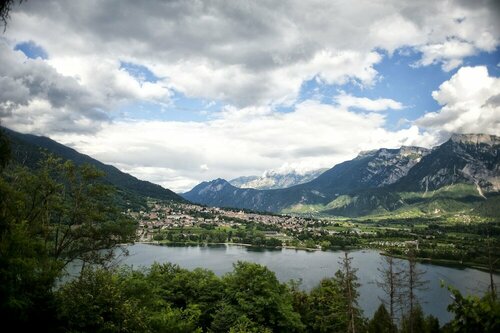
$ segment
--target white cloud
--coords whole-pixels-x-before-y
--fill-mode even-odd
[[[477,51],[473,44],[456,40],[451,40],[440,44],[424,45],[418,49],[423,53],[422,59],[417,62],[416,65],[425,66],[436,63],[442,63],[442,69],[445,71],[449,71],[461,65],[464,57],[474,55]]]
[[[4,39],[10,44],[0,43],[0,114],[3,124],[18,130],[49,135],[103,161],[117,165],[123,170],[177,190],[185,190],[202,180],[219,177],[232,178],[281,167],[285,161],[300,170],[328,167],[355,156],[360,150],[416,144],[429,146],[435,143],[442,128],[447,132],[466,131],[498,133],[498,79],[489,77],[484,68],[461,69],[433,95],[443,107],[439,111],[427,114],[407,129],[392,131],[385,129],[385,115],[377,112],[355,113],[348,109],[355,107],[370,111],[405,108],[398,101],[382,98],[374,100],[345,94],[337,96],[338,107],[310,100],[297,103],[301,87],[306,80],[315,79],[320,83],[337,84],[354,83],[363,87],[373,86],[381,78],[375,66],[382,61],[384,52],[392,53],[403,48],[422,52],[422,57],[415,65],[440,64],[445,71],[460,66],[465,58],[483,51],[494,51],[500,43],[500,12],[493,1],[341,1],[292,1],[288,2],[256,1],[155,1],[141,2],[130,0],[84,1],[48,0],[26,2],[14,7]],[[139,100],[162,104],[169,103],[172,90],[226,105],[208,122],[141,121],[129,122],[118,119],[111,123],[112,114],[124,103]],[[31,40],[48,52],[48,60],[28,60],[22,53],[12,51],[14,44]],[[120,67],[121,61],[144,66],[161,79],[155,83],[138,80]],[[292,112],[280,113],[275,111],[277,103],[291,107]]]
[[[144,82],[134,77],[128,72],[120,67],[120,61],[107,58],[97,57],[74,57],[55,57],[48,60],[47,63],[54,67],[62,75],[74,77],[84,86],[93,88],[94,92],[100,100],[109,100],[110,105],[119,101],[139,99],[165,103],[169,101],[170,92],[165,83],[161,81],[156,83]]]
[[[322,104],[316,101],[306,101],[297,105],[291,113],[281,113],[270,110],[229,110],[218,118],[205,123],[156,121],[118,122],[105,125],[104,130],[93,136],[78,136],[67,134],[59,134],[53,138],[71,144],[78,149],[104,162],[116,164],[123,170],[179,191],[184,191],[203,180],[219,178],[231,179],[243,175],[259,174],[268,169],[279,168],[287,160],[300,172],[326,167],[354,157],[359,151],[384,147],[398,147],[402,145],[412,145],[428,140],[428,134],[420,133],[416,126],[395,132],[383,129],[385,118],[379,113],[358,114],[335,106]],[[106,148],[101,143],[106,141]]]
[[[109,115],[102,110],[106,107],[105,101],[94,97],[91,91],[81,84],[74,78],[61,75],[44,61],[40,59],[29,59],[21,52],[12,50],[4,43],[0,41],[0,81],[2,85],[0,92],[0,116],[4,125],[14,127],[22,131],[38,133],[73,132],[93,132],[98,130],[103,123],[109,121]]]
[[[180,176],[176,170],[162,167],[131,166],[126,164],[116,164],[116,166],[124,172],[129,173],[134,175],[140,179],[145,179],[154,183],[170,189],[175,192],[181,193],[185,191],[186,188],[191,188],[197,185],[199,182],[196,180]]]
[[[28,1],[14,8],[6,37],[15,42],[32,40],[46,49],[52,64],[62,73],[79,77],[90,89],[131,93],[144,98],[161,96],[165,87],[155,91],[143,86],[140,93],[135,83],[117,73],[117,65],[121,60],[149,67],[157,76],[165,78],[164,84],[183,92],[188,96],[219,100],[239,106],[262,105],[294,102],[304,81],[316,76],[327,83],[344,83],[352,79],[363,85],[372,85],[378,74],[374,67],[381,59],[380,49],[391,53],[402,47],[410,47],[423,52],[423,58],[416,64],[423,66],[439,62],[446,71],[457,67],[465,57],[484,51],[492,51],[500,44],[500,20],[494,2],[434,1],[330,1],[250,2],[245,1],[177,2],[151,1],[144,3],[131,0],[83,1]]]
[[[334,100],[338,103],[340,107],[345,108],[357,108],[362,109],[368,111],[375,111],[375,112],[388,110],[389,109],[396,110],[400,110],[404,108],[404,105],[394,100],[390,99],[383,98],[375,99],[371,99],[364,97],[356,97],[349,94],[342,93],[334,97]]]
[[[419,28],[415,23],[399,14],[393,14],[395,15],[388,16],[381,19],[372,24],[369,29],[370,36],[379,43],[379,47],[386,49],[391,54],[398,48],[405,46],[409,46],[418,45],[425,42],[425,35],[421,32]]]
[[[122,104],[136,100],[146,100],[159,103],[169,103],[169,90],[161,82],[155,83],[146,82],[140,83],[125,71],[119,69],[119,63],[97,59],[60,59],[56,58],[48,61],[40,59],[29,59],[22,52],[13,50],[4,42],[0,40],[0,84],[0,116],[4,124],[25,132],[44,134],[62,132],[97,132],[103,124],[110,121],[112,111]]]
[[[483,66],[477,66],[475,67],[462,67],[451,78],[440,85],[439,89],[431,93],[434,98],[442,107],[439,111],[428,113],[416,121],[416,125],[432,130],[445,133],[446,135],[450,133],[484,133],[500,135],[500,78],[493,77],[489,76],[487,68]]]

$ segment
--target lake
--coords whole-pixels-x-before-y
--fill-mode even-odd
[[[121,258],[121,263],[132,266],[136,268],[149,266],[155,262],[161,263],[168,262],[175,263],[184,268],[191,269],[199,267],[208,269],[219,275],[232,271],[232,264],[240,260],[252,262],[264,265],[276,273],[277,278],[283,282],[293,279],[302,279],[302,289],[309,290],[318,284],[320,280],[326,277],[332,277],[339,268],[339,262],[344,252],[318,251],[308,251],[289,249],[271,250],[232,245],[196,246],[161,246],[145,244],[135,244],[128,247],[129,256]],[[427,289],[419,294],[424,312],[438,317],[441,324],[447,322],[451,319],[451,314],[447,312],[446,307],[451,301],[448,290],[440,287],[441,281],[458,289],[464,294],[473,294],[480,295],[487,290],[489,283],[489,277],[488,273],[468,268],[463,269],[420,263],[417,267],[425,271],[425,279],[429,281]],[[356,250],[349,253],[353,260],[353,266],[358,268],[357,275],[361,284],[359,291],[360,295],[359,303],[367,317],[371,317],[380,303],[379,297],[384,297],[383,292],[377,287],[376,282],[380,275],[377,268],[381,267],[382,257],[376,250]],[[500,282],[500,275],[494,275],[495,283]]]

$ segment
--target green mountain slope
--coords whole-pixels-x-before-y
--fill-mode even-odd
[[[163,200],[180,201],[185,201],[184,199],[170,190],[149,182],[140,180],[135,177],[121,171],[115,167],[101,162],[46,137],[24,134],[19,133],[3,127],[2,129],[11,143],[12,157],[15,161],[30,168],[35,168],[43,156],[45,151],[65,160],[72,160],[76,165],[89,164],[105,173],[104,180],[108,183],[117,187],[120,191],[122,196],[127,200],[137,200],[137,197],[150,197]]]
[[[288,213],[307,214],[356,217],[371,215],[387,215],[391,214],[403,217],[428,216],[438,216],[455,213],[492,217],[500,216],[500,209],[494,203],[499,201],[499,193],[489,193],[486,198],[480,195],[474,185],[466,184],[456,184],[443,187],[437,190],[428,192],[398,192],[387,189],[372,189],[358,192],[348,195],[342,195],[325,205],[297,205],[284,210]]]

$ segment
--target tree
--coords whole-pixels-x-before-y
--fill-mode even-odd
[[[423,333],[437,333],[441,332],[438,319],[431,315],[425,316],[420,305],[416,305],[413,310],[412,314],[408,313],[404,315],[401,324],[401,333],[408,333],[412,331]]]
[[[307,323],[309,332],[346,332],[348,328],[348,319],[346,315],[343,293],[342,287],[337,279],[333,278],[329,278],[320,281],[319,285],[311,290],[310,295],[310,317]]]
[[[397,332],[397,327],[393,322],[392,318],[387,310],[383,304],[381,304],[368,324],[368,333],[393,333]]]
[[[58,173],[63,175],[63,191],[60,195],[59,206],[54,209],[51,222],[52,228],[53,246],[52,250],[55,257],[64,260],[65,264],[78,259],[85,263],[102,265],[114,258],[116,247],[121,244],[133,242],[135,235],[136,225],[131,219],[124,215],[114,203],[115,189],[101,182],[102,173],[87,164],[77,168],[72,162],[65,162]]]
[[[448,286],[449,290],[453,299],[453,303],[448,306],[448,310],[456,316],[445,327],[447,332],[459,333],[474,332],[478,332],[491,333],[500,331],[500,301],[489,292],[485,294],[482,298],[475,296],[470,296],[464,297],[458,290]]]
[[[383,304],[389,307],[389,315],[393,324],[395,323],[396,313],[400,311],[402,307],[402,276],[403,273],[398,262],[393,257],[385,255],[383,258],[382,268],[378,269],[382,280],[377,282],[377,286],[383,290],[386,295],[386,298],[381,300]]]
[[[300,289],[300,286],[302,282],[301,278],[298,280],[290,280],[288,283],[289,292],[291,293],[293,309],[300,315],[302,323],[308,325],[311,321],[311,309],[312,301],[310,295],[306,292]]]
[[[426,329],[425,318],[420,305],[416,305],[412,308],[411,312],[407,312],[403,317],[401,323],[401,333],[410,333],[412,332],[427,333]]]
[[[22,174],[16,173],[14,177],[7,167],[9,147],[8,142],[0,131],[0,138],[2,166],[0,170],[0,316],[3,320],[4,327],[15,327],[20,330],[24,330],[35,324],[39,331],[54,331],[55,319],[55,303],[52,292],[54,281],[61,273],[61,265],[46,252],[44,239],[39,237],[40,225],[39,221],[33,224],[25,218],[26,215],[23,204],[26,193],[18,188]]]
[[[345,303],[345,309],[348,320],[347,332],[355,333],[362,322],[361,309],[359,308],[357,300],[359,296],[357,289],[361,285],[356,281],[358,280],[356,274],[357,269],[352,267],[352,257],[349,257],[347,252],[344,252],[344,256],[341,261],[341,269],[335,273],[335,277],[339,282],[343,289],[343,295]]]
[[[489,291],[491,295],[494,299],[497,297],[497,293],[496,288],[493,277],[494,270],[494,266],[499,259],[493,260],[492,257],[492,248],[491,244],[492,240],[489,235],[488,231],[488,236],[486,241],[488,253],[488,262],[489,274],[490,280]]]
[[[224,294],[224,287],[220,278],[210,271],[198,268],[193,271],[189,271],[172,264],[154,264],[150,269],[147,278],[148,282],[154,286],[158,293],[162,295],[162,299],[177,308],[184,309],[192,308],[196,307],[200,313],[197,320],[197,325],[206,330],[210,326],[213,316],[219,307],[218,305]]]
[[[130,332],[147,331],[147,318],[145,310],[139,306],[138,302],[132,298],[125,296],[120,285],[119,277],[110,271],[100,270],[85,269],[80,276],[80,277],[65,285],[57,292],[57,297],[59,301],[59,315],[62,321],[65,322],[67,329],[72,332]]]
[[[357,300],[359,296],[357,289],[360,285],[357,281],[356,270],[352,266],[352,259],[346,252],[340,262],[341,268],[336,272],[334,277],[329,279],[324,279],[320,282],[319,286],[313,289],[310,294],[310,308],[309,323],[310,331],[319,332],[360,332],[364,327],[364,319],[362,316],[362,312],[358,305]]]
[[[230,328],[229,333],[272,333],[272,331],[268,328],[261,326],[258,325],[253,322],[245,316],[243,316],[238,319],[238,321]]]
[[[115,188],[102,183],[101,179],[103,174],[89,165],[85,165],[78,167],[69,161],[64,162],[52,156],[47,156],[41,163],[37,170],[31,171],[24,167],[16,166],[4,174],[4,178],[12,187],[16,195],[7,200],[8,214],[16,224],[24,220],[33,236],[43,240],[45,251],[54,259],[61,262],[64,266],[77,259],[84,263],[99,264],[104,264],[113,258],[115,254],[115,248],[120,244],[132,242],[135,237],[136,224],[119,210],[114,203]]]
[[[4,27],[4,33],[6,28],[8,19],[10,18],[10,10],[12,9],[12,5],[16,2],[20,3],[19,4],[23,2],[23,0],[17,0],[19,1],[13,0],[4,0],[0,2],[0,19],[3,23]]]
[[[223,278],[225,298],[220,304],[220,308],[214,316],[211,328],[214,332],[227,331],[227,328],[237,324],[244,317],[262,328],[267,328],[275,332],[295,332],[303,329],[299,314],[294,311],[292,305],[292,299],[287,287],[283,284],[279,283],[274,273],[270,271],[267,267],[251,263],[239,262],[234,265],[233,272],[226,274]]]
[[[441,330],[438,318],[435,317],[431,315],[428,315],[425,320],[425,328],[427,333],[437,333],[441,332]]]
[[[425,272],[417,267],[416,254],[414,249],[409,249],[408,254],[408,259],[406,269],[403,276],[404,284],[403,282],[405,300],[408,306],[408,310],[405,315],[408,322],[408,333],[418,332],[416,320],[420,318],[416,316],[421,312],[419,303],[419,299],[416,293],[417,291],[421,291],[426,289],[425,285],[429,282],[423,279]]]
[[[54,308],[52,289],[58,277],[60,277],[66,264],[76,259],[95,264],[103,264],[114,255],[114,250],[117,245],[132,240],[135,234],[135,224],[122,214],[112,201],[113,192],[111,188],[98,182],[100,174],[92,168],[86,167],[77,168],[69,162],[64,163],[52,157],[48,157],[37,170],[32,171],[27,168],[10,164],[0,172],[0,309],[2,317],[18,327],[34,323],[38,315],[40,322],[36,324],[41,330],[44,325],[50,326],[53,315],[46,312]]]

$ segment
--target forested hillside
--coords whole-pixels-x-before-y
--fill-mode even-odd
[[[164,200],[181,201],[185,200],[173,192],[158,185],[146,181],[140,180],[135,177],[125,173],[113,166],[105,164],[64,145],[45,137],[19,133],[5,128],[2,128],[11,144],[11,152],[13,161],[32,169],[36,169],[47,154],[51,154],[64,160],[72,161],[75,165],[80,166],[88,164],[103,172],[104,175],[102,180],[118,189],[118,194],[122,202],[125,207],[127,202],[133,206],[144,205],[144,197],[150,197]]]

